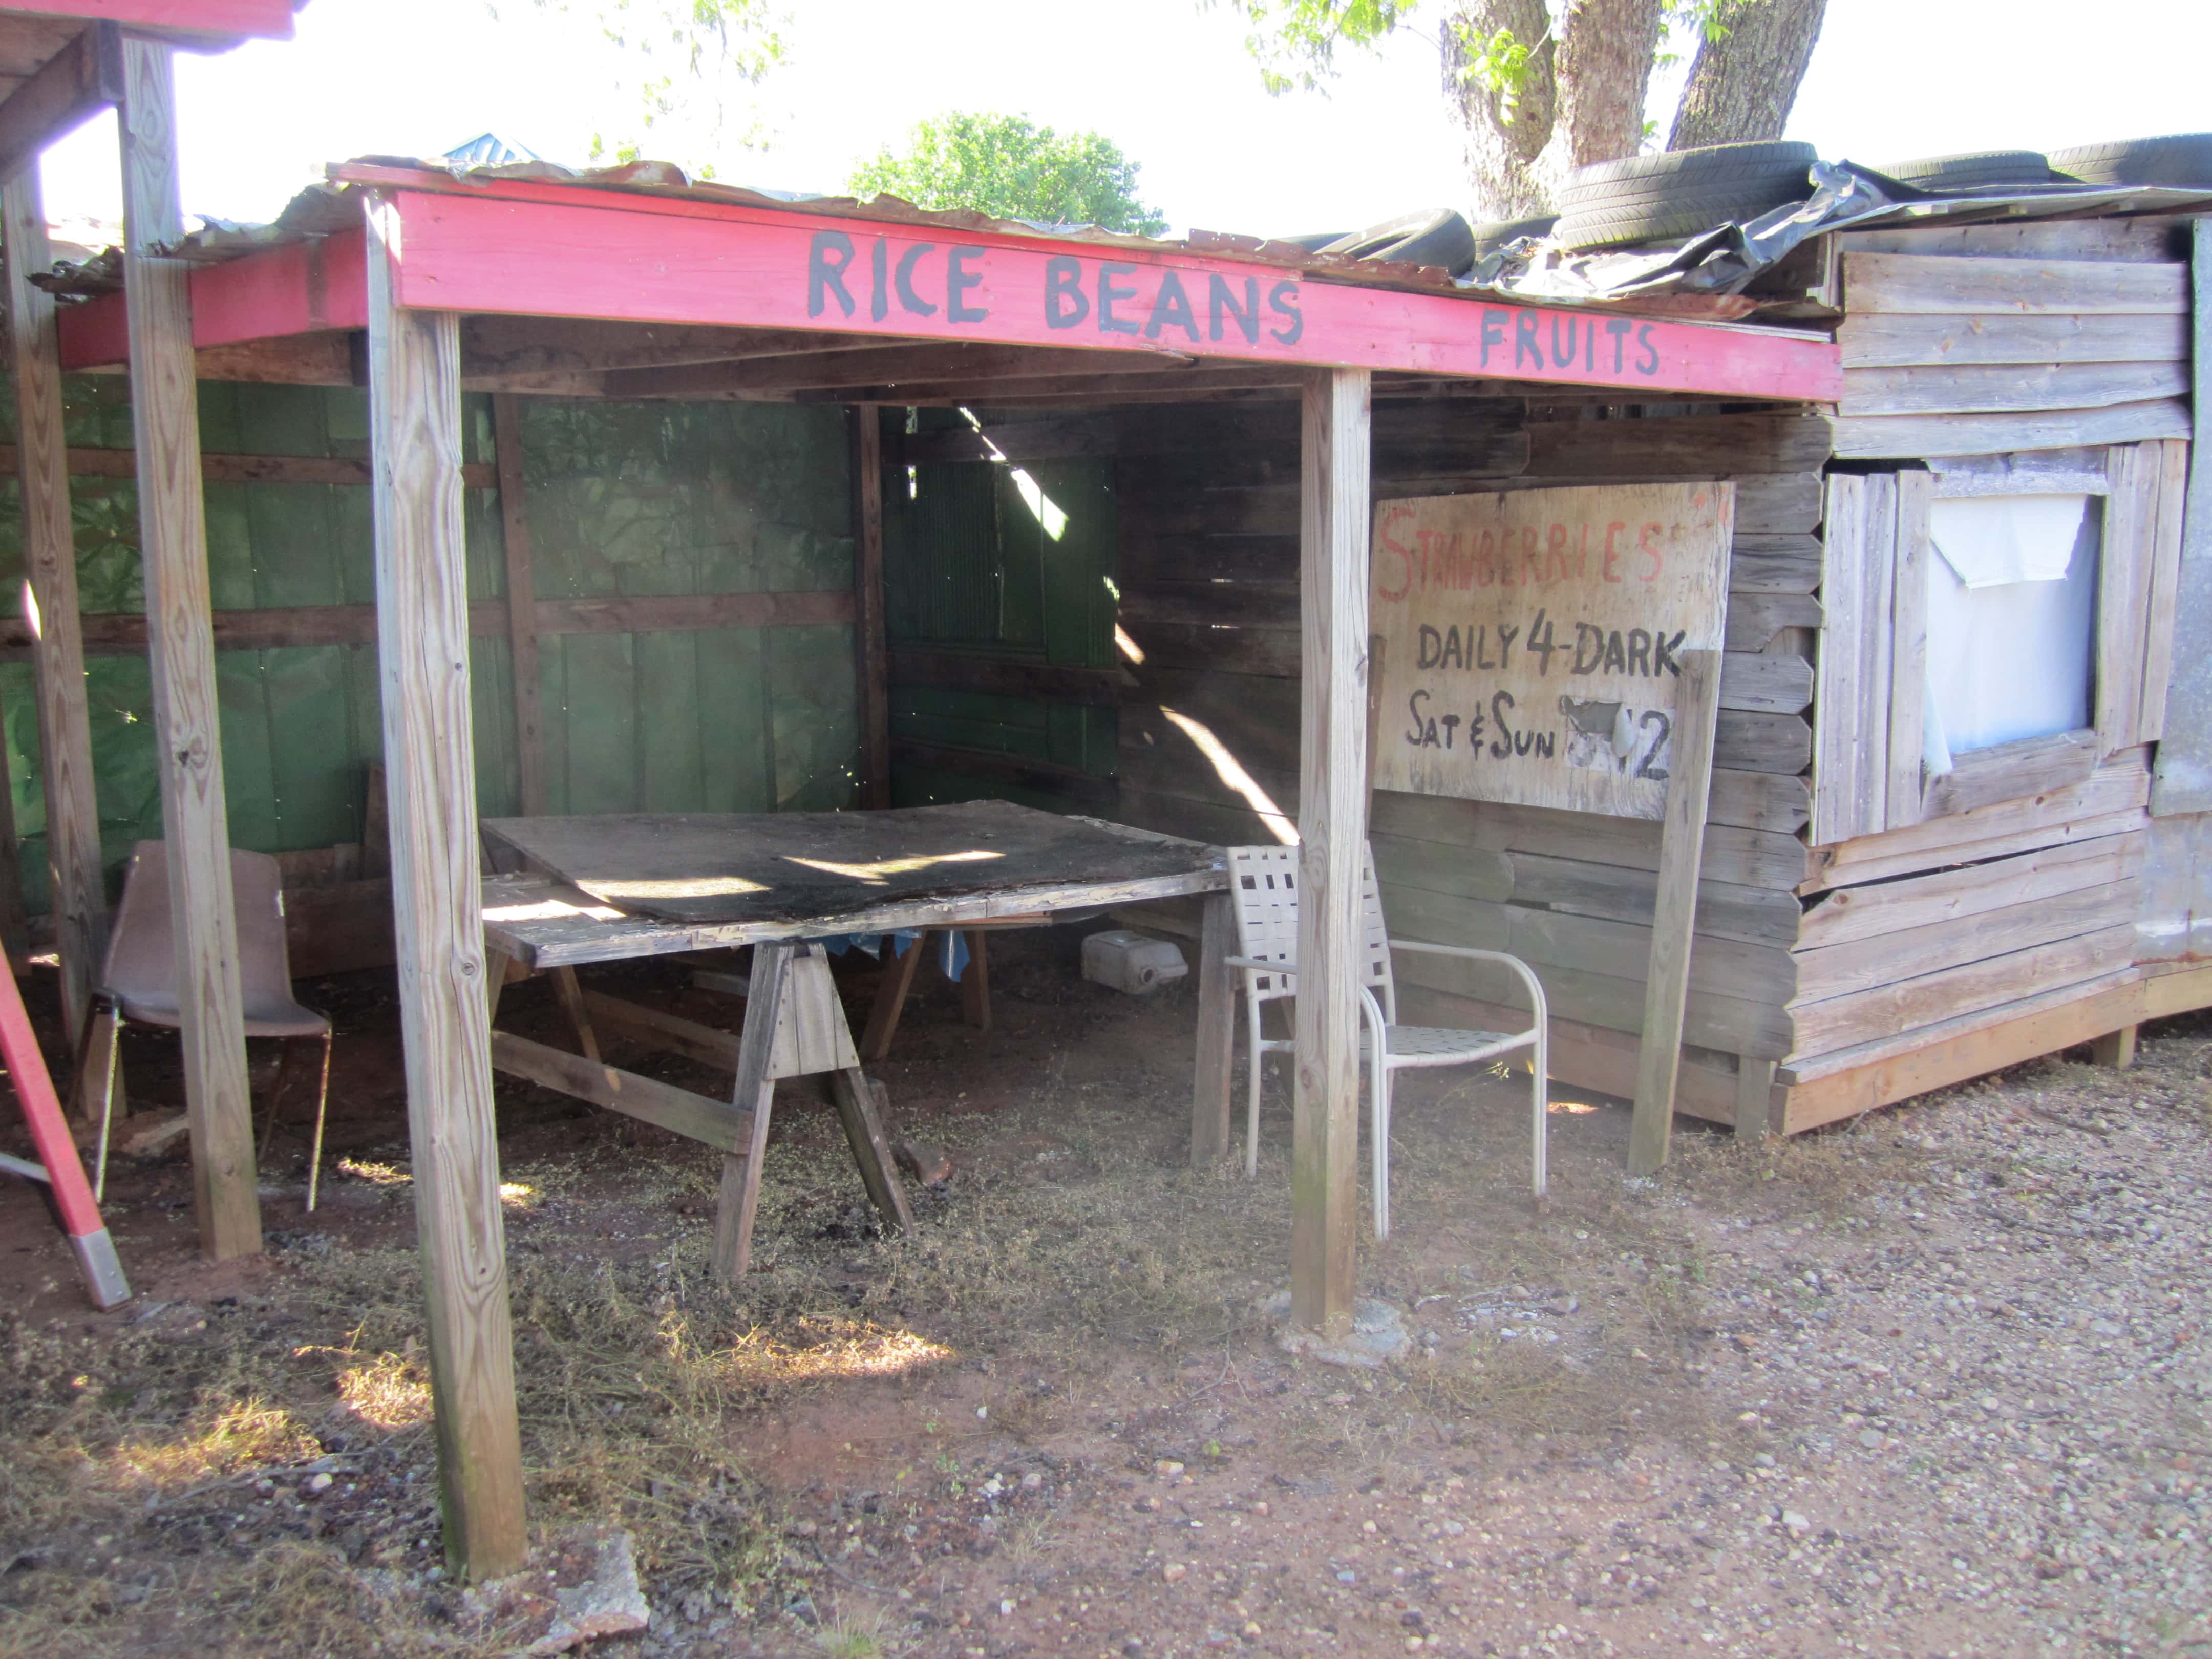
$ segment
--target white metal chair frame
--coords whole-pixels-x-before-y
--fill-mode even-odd
[[[1543,1199],[1547,1187],[1547,1006],[1541,983],[1525,963],[1506,953],[1387,936],[1370,848],[1363,848],[1361,957],[1358,980],[1363,1023],[1361,1047],[1370,1076],[1374,1224],[1378,1240],[1389,1237],[1389,1152],[1392,1073],[1398,1069],[1462,1065],[1491,1060],[1524,1048],[1531,1049],[1532,1187],[1535,1198]],[[1256,1176],[1262,1054],[1292,1050],[1292,1041],[1262,1037],[1262,1005],[1296,995],[1298,848],[1270,846],[1227,848],[1238,950],[1227,963],[1243,973],[1249,1022],[1249,1066],[1245,1161],[1248,1177]],[[1392,956],[1394,950],[1498,963],[1518,975],[1533,1005],[1533,1024],[1523,1031],[1504,1033],[1401,1025],[1397,1020]]]

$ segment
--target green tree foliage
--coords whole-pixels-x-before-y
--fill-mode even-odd
[[[638,126],[635,133],[593,133],[591,161],[627,162],[646,158],[678,161],[697,177],[714,177],[714,156],[729,145],[752,146],[763,142],[762,129],[748,95],[786,55],[772,0],[530,0],[542,15],[589,16],[614,52],[611,58],[617,94],[632,102]]]
[[[1095,132],[1060,133],[1021,117],[952,112],[916,125],[902,155],[885,149],[854,170],[846,188],[858,197],[889,192],[931,210],[965,209],[996,216],[1062,224],[1090,223],[1110,230],[1157,236],[1167,228],[1167,219],[1139,198],[1138,167],[1110,140]]]

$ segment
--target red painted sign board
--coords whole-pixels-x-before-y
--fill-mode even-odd
[[[216,36],[291,39],[295,0],[40,0],[31,9],[40,13],[118,23],[121,26]]]
[[[1324,282],[1278,268],[1192,255],[605,192],[501,185],[482,191],[397,189],[390,193],[400,222],[398,296],[407,307],[461,312],[818,330],[939,340],[1174,353],[1188,356],[1632,388],[1650,392],[1832,401],[1841,391],[1835,347],[1816,337]]]

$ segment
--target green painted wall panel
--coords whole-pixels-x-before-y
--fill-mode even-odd
[[[848,451],[842,410],[829,406],[617,404],[526,399],[523,451],[538,592],[542,598],[848,589],[853,576]],[[840,627],[545,637],[539,659],[550,811],[745,811],[849,805],[858,737],[853,630]],[[264,851],[328,845],[359,836],[366,771],[382,754],[377,653],[373,645],[219,653],[216,670],[233,842]],[[218,608],[245,609],[374,603],[370,491],[359,486],[257,483],[206,487],[210,588]],[[94,657],[87,677],[104,852],[116,867],[137,840],[162,834],[147,665],[143,658]],[[203,446],[207,452],[362,459],[368,452],[367,397],[361,390],[204,383],[198,391]],[[87,613],[143,611],[135,488],[128,480],[75,479],[71,496],[82,601]],[[510,651],[503,634],[471,640],[471,703],[480,811],[492,817],[520,810]],[[0,714],[31,908],[46,905],[45,819],[30,668],[0,664]],[[65,423],[72,447],[125,448],[132,443],[127,381],[108,375],[65,382]],[[497,491],[469,489],[463,507],[470,598],[497,599],[506,589],[502,526]],[[0,479],[0,580],[12,589],[21,574],[17,487]],[[494,459],[490,399],[471,393],[464,400],[463,456],[474,463]],[[0,394],[0,435],[13,439],[13,398]]]

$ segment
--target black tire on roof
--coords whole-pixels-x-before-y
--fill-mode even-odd
[[[1558,215],[1545,215],[1508,221],[1479,222],[1472,228],[1475,254],[1477,259],[1522,238],[1547,236],[1559,221]]]
[[[2018,150],[1994,150],[1933,156],[1877,166],[1874,170],[1896,180],[1932,191],[1946,188],[1961,189],[2012,185],[2042,185],[2051,182],[2051,161],[2043,153]]]
[[[1630,204],[1577,211],[1563,216],[1553,234],[1554,240],[1573,249],[1588,250],[1652,240],[1686,239],[1727,223],[1751,219],[1796,198],[1789,195],[1724,193],[1681,197],[1669,202]]]
[[[1309,252],[1315,252],[1351,234],[1346,232],[1329,232],[1297,234],[1268,239],[1299,247]]]
[[[1439,267],[1457,274],[1470,269],[1475,256],[1473,232],[1467,220],[1455,210],[1431,209],[1401,216],[1341,237],[1316,251],[1350,258],[1403,262]]]
[[[1802,185],[1819,153],[1814,145],[1792,141],[1764,141],[1642,155],[1575,169],[1565,180],[1559,198],[1563,210],[1598,204],[1601,198],[1647,198],[1664,193],[1706,194],[1746,184],[1763,190],[1771,179],[1786,176]]]
[[[2212,188],[2212,131],[2133,139],[2069,148],[2051,152],[2050,163],[2054,172],[2080,182],[2095,185]]]

